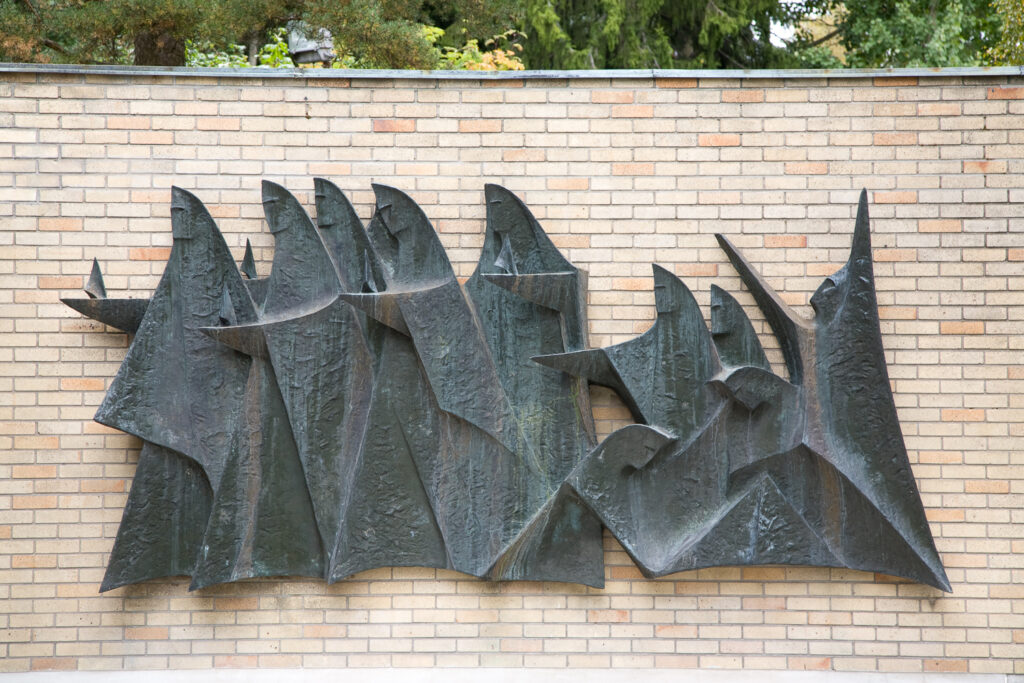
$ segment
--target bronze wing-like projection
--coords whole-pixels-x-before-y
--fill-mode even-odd
[[[866,195],[862,195],[849,262],[811,298],[816,317],[805,320],[791,311],[723,236],[719,240],[780,340],[789,380],[774,375],[753,327],[735,298],[713,287],[710,332],[690,290],[671,272],[654,265],[657,319],[647,334],[603,350],[586,348],[586,276],[558,251],[527,207],[504,187],[486,186],[486,235],[476,271],[462,286],[429,219],[409,195],[375,184],[375,213],[366,226],[335,184],[315,179],[316,220],[281,185],[263,183],[263,205],[275,246],[270,276],[259,278],[249,242],[239,270],[209,213],[195,196],[176,187],[172,194],[173,247],[162,279],[151,299],[110,299],[95,261],[83,299],[65,300],[69,307],[136,336],[95,418],[144,440],[139,463],[101,591],[162,576],[190,575],[193,588],[260,576],[301,575],[333,581],[383,565],[447,568],[490,580],[551,580],[603,586],[602,526],[606,526],[649,577],[714,565],[797,564],[844,567],[898,575],[949,591],[907,458],[886,373],[874,291]],[[620,395],[638,421],[596,443],[588,383],[608,386]]]

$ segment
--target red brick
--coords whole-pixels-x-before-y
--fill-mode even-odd
[[[57,496],[53,495],[22,495],[12,497],[12,505],[13,509],[53,509],[57,507]]]
[[[886,76],[884,77],[874,77],[873,82],[874,86],[879,87],[912,87],[918,85],[918,79],[915,77]]]
[[[787,667],[791,670],[827,670],[831,669],[831,657],[825,657],[820,658],[814,657],[789,657],[787,660]]]
[[[589,178],[577,177],[569,177],[565,178],[550,178],[547,182],[547,188],[550,190],[587,190],[590,186],[590,182]]]
[[[373,119],[373,130],[376,132],[414,132],[416,128],[415,119]]]
[[[945,422],[983,422],[985,419],[985,409],[943,409],[941,413],[942,420]]]
[[[234,611],[238,611],[255,610],[259,608],[258,597],[222,597],[215,599],[215,605],[217,610]]]
[[[132,190],[131,197],[132,202],[164,204],[169,204],[171,201],[171,193],[166,190]]]
[[[764,239],[764,246],[767,248],[801,248],[806,247],[806,236],[802,235],[766,235]]]
[[[642,175],[647,176],[654,175],[654,163],[616,163],[612,165],[612,175],[618,175],[637,176]]]
[[[620,291],[645,291],[652,287],[650,278],[615,278],[613,281],[613,289]]]
[[[40,231],[81,231],[83,227],[82,219],[78,218],[52,217],[40,217],[38,223],[38,227]]]
[[[171,251],[171,247],[141,247],[139,248],[133,248],[129,250],[129,259],[137,261],[163,261],[168,259]]]
[[[624,579],[635,580],[641,580],[643,576],[639,569],[634,566],[613,566],[609,568],[611,578],[620,580]]]
[[[962,232],[962,219],[920,219],[918,225],[918,230],[922,233],[947,233]]]
[[[482,80],[477,83],[482,87],[489,88],[524,88],[525,82],[520,79],[501,79],[499,80]]]
[[[1005,160],[991,160],[987,161],[965,161],[963,169],[964,173],[983,173],[987,174],[996,173],[1006,173],[1008,166]]]
[[[987,92],[988,99],[1024,99],[1024,87],[990,87]]]
[[[634,92],[626,90],[614,90],[612,91],[595,91],[591,93],[591,102],[601,104],[630,104],[634,102]]]
[[[546,152],[542,149],[514,149],[503,152],[503,161],[508,162],[543,162],[546,158]]]
[[[459,131],[463,133],[474,133],[501,132],[502,128],[502,124],[501,120],[495,119],[479,119],[475,120],[459,120]]]
[[[917,249],[879,249],[874,252],[874,260],[877,262],[917,262]]]
[[[15,479],[42,479],[53,478],[57,476],[57,469],[56,465],[14,465],[11,471],[11,477]]]
[[[965,513],[963,509],[928,509],[926,512],[926,517],[929,521],[936,522],[961,522],[965,520]]]
[[[842,266],[842,264],[825,263],[819,263],[811,262],[806,265],[807,276],[826,277],[830,276],[839,270]]]
[[[945,321],[940,324],[940,334],[967,335],[984,334],[984,321]]]
[[[38,449],[53,450],[59,448],[59,438],[55,436],[26,435],[24,436],[16,436],[14,440],[14,448],[19,449],[31,450]]]
[[[236,117],[201,117],[196,120],[196,130],[223,131],[236,131],[240,130],[240,119]]]
[[[611,117],[615,118],[653,118],[653,105],[612,105]]]
[[[145,116],[109,116],[107,119],[107,129],[118,129],[145,130],[149,129],[151,122],[149,117]]]
[[[968,662],[964,659],[924,659],[923,666],[925,672],[968,672]]]
[[[712,263],[694,263],[692,264],[679,264],[673,269],[676,275],[694,277],[713,277],[718,275],[718,264]]]
[[[125,491],[125,480],[92,479],[83,479],[81,482],[81,493],[117,493]]]
[[[873,193],[873,201],[877,204],[910,204],[917,203],[917,193],[914,191],[889,191],[887,192],[877,191]]]
[[[37,284],[38,288],[43,289],[76,289],[83,287],[83,282],[81,276],[39,276]]]
[[[748,90],[723,90],[721,94],[721,101],[729,103],[756,103],[764,101],[764,91],[757,89],[750,89]]]
[[[961,114],[961,104],[956,102],[923,102],[918,104],[918,114],[922,116],[957,116]]]
[[[11,564],[12,568],[55,568],[57,565],[57,556],[53,554],[43,554],[38,553],[30,555],[16,555],[11,557]]]
[[[588,610],[588,622],[595,623],[602,623],[606,622],[619,623],[625,623],[629,621],[629,610],[622,610],[602,609],[600,610]]]
[[[98,378],[61,378],[61,390],[101,391],[105,390],[106,386],[106,381]]]
[[[911,307],[880,306],[878,310],[880,319],[887,320],[916,320],[918,317],[918,309]]]
[[[886,146],[912,145],[916,145],[918,141],[916,132],[879,132],[874,134],[873,140],[875,145]]]
[[[737,134],[700,134],[698,140],[699,146],[740,146],[740,136]]]
[[[658,78],[654,80],[657,88],[672,88],[676,89],[685,88],[696,88],[698,83],[696,78]]]
[[[68,671],[77,669],[77,659],[72,657],[49,657],[45,658],[33,658],[31,664],[31,671]]]
[[[214,668],[258,668],[259,664],[258,656],[254,655],[219,655],[214,658]]]
[[[970,493],[1002,494],[1006,494],[1010,492],[1009,482],[1004,480],[969,480],[965,482],[965,492]]]
[[[785,165],[785,173],[792,175],[823,175],[828,173],[828,164],[825,162],[787,162]]]

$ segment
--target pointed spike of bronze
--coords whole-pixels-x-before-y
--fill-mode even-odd
[[[90,276],[84,288],[85,293],[92,299],[107,299],[107,294],[101,270],[97,260],[94,257]]]
[[[764,314],[779,341],[791,380],[795,384],[801,384],[803,380],[803,364],[801,360],[801,339],[809,333],[809,323],[786,304],[775,291],[725,236],[716,233],[716,238]]]
[[[860,194],[849,261],[850,264],[856,264],[860,261],[871,265],[872,258],[867,189],[865,187]]]
[[[257,274],[253,251],[250,240],[247,238],[241,269],[242,274],[249,280],[253,280],[257,279]]]
[[[226,283],[222,291],[221,306],[218,315],[221,325],[228,326],[232,326],[237,324],[237,319],[228,289]]]
[[[515,259],[515,255],[507,234],[502,234],[502,246],[497,258],[494,263],[495,267],[499,268],[509,275],[517,275],[519,274]]]

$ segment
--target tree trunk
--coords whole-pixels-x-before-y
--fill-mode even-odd
[[[248,58],[250,66],[258,66],[259,53],[261,46],[261,37],[260,32],[252,31],[247,37]]]
[[[148,31],[142,31],[136,34],[134,40],[134,65],[161,66],[185,66],[185,40],[174,35],[167,29],[155,28]]]

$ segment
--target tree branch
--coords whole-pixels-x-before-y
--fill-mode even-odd
[[[32,4],[31,0],[22,0],[23,4],[27,6],[36,18],[36,19],[40,19],[40,15],[38,9]]]
[[[67,50],[63,47],[54,41],[43,37],[40,41],[43,45],[61,54],[65,55],[69,54]]]
[[[804,47],[815,47],[831,39],[836,36],[840,33],[840,29],[837,28],[824,36],[813,41],[803,46]]]

